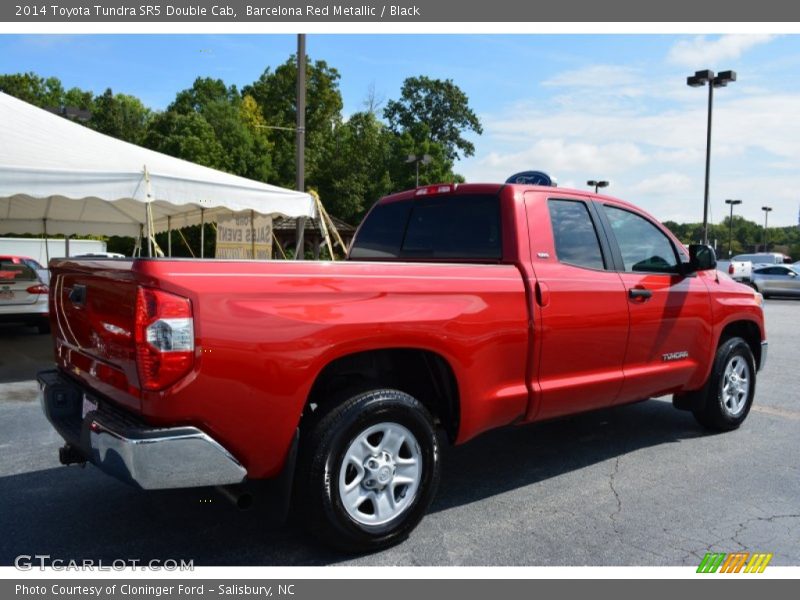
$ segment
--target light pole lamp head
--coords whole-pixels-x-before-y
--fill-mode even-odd
[[[731,82],[735,82],[737,77],[735,71],[728,70],[721,72],[713,79],[713,83],[714,87],[724,87]]]
[[[714,72],[711,70],[702,70],[700,71],[696,71],[694,75],[687,78],[687,85],[694,87],[699,87],[704,85],[709,82],[713,81],[715,76]]]
[[[772,207],[766,206],[762,206],[762,210],[768,213],[769,212],[770,212],[773,210]]]
[[[690,76],[688,77],[687,78],[687,85],[691,87],[699,87],[703,86],[705,82],[697,77],[695,76]]]
[[[727,199],[726,198],[725,203],[733,206],[741,204],[743,201],[739,199]]]

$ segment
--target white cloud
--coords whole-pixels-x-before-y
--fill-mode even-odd
[[[558,87],[603,88],[632,85],[638,81],[638,70],[632,67],[615,65],[593,65],[560,73],[542,82],[544,87]]]
[[[511,173],[526,169],[542,169],[554,175],[565,188],[570,181],[583,189],[585,180],[600,178],[612,181],[609,193],[635,202],[661,219],[695,222],[701,220],[706,131],[706,107],[702,99],[693,94],[683,99],[646,97],[638,100],[636,110],[628,110],[629,103],[580,105],[540,99],[518,103],[498,112],[481,116],[485,132],[478,142],[484,151],[461,163],[457,169],[471,181],[504,181]],[[797,201],[796,185],[785,168],[776,173],[774,163],[790,166],[800,155],[800,93],[772,93],[766,92],[746,95],[720,94],[715,105],[712,145],[711,188],[712,203],[721,204],[725,197],[749,199],[753,215],[745,206],[742,214],[758,220],[758,203],[769,196],[784,207],[771,215],[776,225],[796,223]],[[716,217],[722,214],[723,206],[712,209]]]
[[[691,192],[693,180],[683,172],[671,171],[646,178],[628,187],[635,195],[650,196],[656,195],[661,196],[672,196],[681,195]]]
[[[770,42],[776,36],[763,34],[730,34],[711,39],[705,36],[698,36],[688,40],[680,40],[673,45],[668,54],[668,61],[674,64],[698,69],[702,69],[710,66],[715,67],[720,61],[737,59],[746,51],[756,46]]]
[[[598,144],[576,141],[568,141],[562,138],[541,139],[524,150],[510,153],[490,153],[483,162],[484,166],[498,173],[503,172],[507,176],[514,172],[535,167],[549,171],[556,175],[560,172],[596,172],[605,177],[609,174],[617,173],[643,163],[646,159],[640,148],[633,143],[614,143]]]

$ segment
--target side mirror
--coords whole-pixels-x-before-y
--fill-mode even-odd
[[[699,244],[693,244],[689,246],[690,260],[685,270],[686,274],[700,271],[716,269],[717,264],[715,252],[711,246]]]

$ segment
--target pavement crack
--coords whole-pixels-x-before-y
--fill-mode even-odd
[[[609,477],[609,486],[615,498],[617,506],[615,511],[612,512],[609,516],[612,522],[615,533],[619,533],[617,523],[617,519],[621,512],[622,508],[622,503],[621,498],[614,484],[616,476],[619,474],[620,456],[617,456],[615,461],[613,470]]]
[[[732,536],[729,539],[741,547],[742,550],[748,550],[747,546],[739,540],[739,536],[748,526],[751,523],[759,521],[772,522],[778,519],[796,518],[800,518],[800,514],[777,514],[764,517],[759,516],[744,520],[738,524],[736,529]]]

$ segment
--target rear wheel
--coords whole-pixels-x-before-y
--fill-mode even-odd
[[[710,378],[704,390],[704,397],[693,410],[694,417],[705,427],[719,431],[726,431],[738,428],[748,415],[754,398],[756,379],[755,361],[751,350],[745,339],[734,337],[723,342],[718,349]]]
[[[440,463],[438,442],[431,414],[417,399],[397,390],[379,389],[353,395],[320,416],[312,416],[306,433],[302,434],[298,471],[298,500],[303,512],[302,517],[309,530],[328,544],[350,551],[370,551],[386,547],[403,540],[420,521],[432,500],[439,480]]]
[[[45,319],[41,319],[36,325],[39,334],[49,334],[51,331],[49,320]]]

